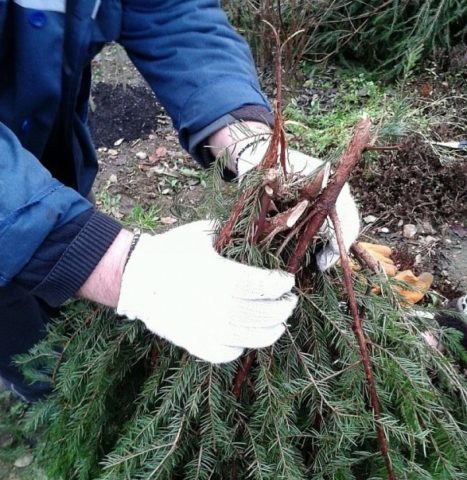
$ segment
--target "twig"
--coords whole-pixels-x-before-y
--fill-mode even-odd
[[[224,249],[231,241],[233,236],[233,232],[236,224],[239,218],[243,211],[245,205],[247,201],[254,193],[256,189],[250,188],[242,193],[240,197],[233,207],[230,215],[228,219],[220,231],[215,246],[216,249],[220,254]]]
[[[378,262],[357,242],[355,242],[350,249],[360,263],[366,266],[371,270],[377,274],[380,270]]]
[[[264,187],[264,191],[261,200],[260,212],[258,218],[256,222],[256,227],[252,242],[256,244],[263,235],[263,233],[267,225],[267,216],[271,208],[272,203],[273,199],[276,195],[278,187],[278,180],[277,175],[275,171],[271,169],[270,171],[271,175],[266,175],[270,177]]]
[[[327,186],[318,197],[315,207],[315,212],[306,228],[305,232],[301,236],[293,253],[288,262],[287,270],[292,273],[296,273],[299,269],[302,260],[306,252],[324,221],[334,207],[341,190],[348,179],[352,170],[360,159],[370,138],[370,134],[371,120],[365,115],[357,124],[353,135],[345,151],[335,172],[329,181]]]
[[[265,238],[260,242],[263,244],[267,244],[279,233],[289,229],[292,229],[300,219],[308,207],[310,201],[306,200],[302,200],[292,207],[285,211],[277,214],[268,220],[263,230],[263,234]]]
[[[276,73],[277,93],[274,110],[275,116],[275,122],[269,145],[265,154],[262,160],[257,167],[257,170],[264,171],[271,169],[276,168],[278,164],[278,157],[280,157],[280,161],[285,177],[286,173],[286,153],[287,143],[283,127],[282,106],[282,76],[281,55],[278,53],[276,61]],[[257,188],[250,188],[242,194],[233,207],[231,214],[229,218],[222,228],[217,239],[215,247],[219,253],[231,242],[235,226],[247,202],[256,192]],[[261,207],[260,216],[255,231],[255,239],[260,238],[262,231],[261,231],[270,203],[270,199],[265,191],[261,201]],[[277,32],[272,25],[265,21],[272,29],[275,35],[278,46],[278,51],[280,51],[280,40]]]
[[[240,394],[243,385],[254,362],[256,357],[256,351],[252,351],[242,358],[242,364],[235,377],[232,391],[235,397],[238,398]]]
[[[276,88],[277,92],[275,104],[275,123],[269,146],[264,157],[257,168],[262,171],[273,168],[278,166],[278,156],[285,177],[287,175],[286,162],[286,154],[287,142],[283,126],[282,107],[282,71],[280,38],[278,33],[272,25],[266,22],[272,29],[276,40],[277,50],[275,70],[276,78]],[[234,379],[233,390],[233,394],[238,398],[242,387],[248,375],[250,369],[256,358],[256,354],[253,350],[247,356],[242,359],[242,364]],[[268,186],[275,191],[272,184],[266,185],[261,201],[260,217],[257,221],[254,239],[255,243],[261,236],[263,232],[266,218],[271,202],[271,196],[266,190]],[[226,229],[227,223],[221,231],[224,246],[230,242],[231,234],[240,214],[243,210],[245,200],[241,197],[234,207],[232,214],[228,221],[228,229]],[[216,248],[220,251],[221,242],[217,241]],[[250,193],[247,198],[252,194]]]
[[[368,383],[371,403],[375,419],[376,431],[381,453],[385,463],[388,474],[388,480],[396,480],[392,464],[389,455],[389,449],[388,444],[381,422],[381,415],[380,404],[377,389],[367,345],[367,341],[363,332],[362,323],[359,313],[355,293],[352,286],[351,271],[343,239],[341,225],[335,208],[333,208],[329,215],[333,224],[340,254],[341,264],[343,272],[344,283],[348,298],[348,303],[353,319],[353,323],[352,328],[356,336],[358,343],[361,357]]]
[[[402,144],[395,145],[379,146],[369,144],[365,147],[364,151],[384,151],[395,150],[399,150],[402,148]]]
[[[313,180],[304,187],[300,193],[300,199],[306,199],[312,201],[314,201],[319,194],[323,186],[323,182],[325,173],[325,169],[322,169],[316,176]]]

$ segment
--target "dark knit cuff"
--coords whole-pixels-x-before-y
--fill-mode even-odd
[[[255,121],[267,124],[272,128],[274,125],[275,118],[272,112],[264,107],[259,105],[246,105],[230,113],[236,120],[245,121]]]
[[[67,248],[58,261],[43,280],[31,290],[32,294],[41,298],[49,305],[55,307],[60,305],[75,294],[88,278],[115,239],[122,228],[120,224],[103,213],[95,211],[81,230]]]

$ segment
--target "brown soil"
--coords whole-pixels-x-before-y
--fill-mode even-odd
[[[113,85],[106,83],[100,82],[94,85],[92,97],[93,101],[89,122],[96,147],[111,147],[118,139],[123,138],[128,141],[133,141],[158,130],[157,115],[161,114],[162,110],[153,93],[145,85],[133,86]]]

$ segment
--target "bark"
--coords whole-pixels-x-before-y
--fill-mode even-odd
[[[289,272],[296,273],[299,269],[303,258],[307,250],[312,243],[319,229],[335,205],[340,192],[347,181],[353,168],[357,165],[366,147],[370,138],[370,131],[371,123],[369,118],[365,116],[357,124],[353,135],[348,145],[346,150],[342,156],[339,164],[326,187],[319,196],[316,202],[314,213],[304,233],[300,237],[294,252],[289,260],[287,268]]]
[[[389,446],[381,422],[381,415],[380,404],[366,339],[363,330],[362,321],[358,309],[355,293],[352,285],[351,270],[344,243],[339,219],[335,208],[330,211],[330,217],[334,227],[340,253],[340,259],[343,272],[343,277],[345,289],[348,297],[348,305],[353,318],[353,323],[352,327],[358,342],[361,358],[368,384],[370,396],[370,400],[374,415],[377,436],[381,453],[385,463],[388,475],[388,480],[396,480],[389,454]]]

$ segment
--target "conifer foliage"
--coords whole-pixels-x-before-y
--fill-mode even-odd
[[[257,62],[263,67],[272,63],[275,40],[269,28],[260,22],[264,19],[280,27],[285,38],[298,31],[304,32],[289,44],[286,61],[288,70],[293,70],[302,61],[325,62],[331,58],[343,58],[347,61],[357,60],[378,73],[380,77],[393,78],[405,76],[424,59],[438,49],[446,48],[467,41],[467,3],[462,0],[403,0],[335,0],[331,2],[324,1],[270,0],[224,0],[223,3],[233,22],[248,38],[253,47]]]
[[[37,405],[29,419],[30,426],[45,428],[39,452],[50,478],[71,480],[176,479],[389,479],[377,435],[379,426],[387,440],[389,459],[396,479],[467,479],[465,422],[466,418],[467,387],[453,360],[458,343],[452,335],[444,335],[448,351],[444,355],[422,341],[421,332],[435,327],[418,314],[408,314],[381,275],[364,270],[352,276],[382,414],[375,416],[360,349],[353,330],[340,267],[325,275],[315,271],[311,245],[299,264],[297,289],[301,299],[285,334],[274,346],[251,353],[249,366],[244,359],[221,366],[202,362],[144,330],[142,323],[115,318],[111,312],[76,303],[66,317],[53,324],[46,340],[24,362],[29,369],[40,363],[42,374],[52,374],[56,387],[54,395]],[[289,230],[253,240],[265,190],[265,177],[272,173],[258,169],[243,181],[237,199],[223,196],[220,189],[212,193],[212,213],[223,226],[240,200],[243,206],[222,252],[230,258],[268,268],[286,268],[297,242]],[[273,200],[278,211],[287,211],[313,179],[288,179],[278,174],[283,192]],[[373,285],[381,286],[383,294],[370,293]]]
[[[299,303],[284,335],[272,347],[246,353],[242,359],[223,365],[211,365],[148,333],[140,322],[116,318],[111,312],[81,303],[74,304],[63,318],[51,325],[48,337],[21,361],[34,378],[51,377],[56,387],[51,397],[37,404],[28,419],[30,428],[44,429],[37,451],[50,479],[83,480],[222,480],[254,479],[259,480],[467,479],[466,433],[467,385],[455,361],[459,354],[458,336],[444,333],[445,354],[425,343],[420,333],[437,329],[422,314],[410,311],[401,304],[383,274],[367,270],[349,274],[346,256],[341,255],[341,266],[324,275],[315,269],[313,251],[319,247],[318,229],[330,215],[339,234],[334,209],[336,197],[354,165],[368,145],[370,120],[363,118],[326,187],[321,191],[324,171],[315,172],[308,178],[287,173],[281,114],[280,77],[278,73],[277,119],[269,149],[260,165],[241,181],[236,198],[220,188],[222,160],[214,167],[210,211],[219,229],[217,248],[225,257],[264,268],[279,268],[296,273]]]

